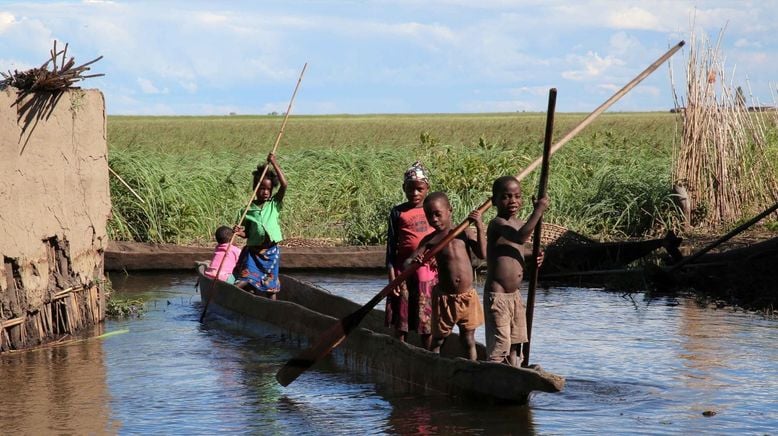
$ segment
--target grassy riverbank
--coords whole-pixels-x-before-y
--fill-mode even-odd
[[[512,114],[331,116],[297,116],[290,119],[277,154],[290,182],[282,218],[285,237],[338,238],[352,243],[383,243],[386,217],[391,206],[402,201],[402,172],[413,160],[422,160],[432,172],[432,189],[446,191],[452,199],[457,222],[488,197],[492,180],[499,175],[516,174],[541,154],[544,114]],[[179,117],[112,117],[108,118],[109,164],[145,200],[141,202],[112,176],[111,183],[113,214],[109,230],[113,239],[179,243],[210,242],[216,226],[233,223],[248,199],[252,169],[265,158],[273,144],[282,120],[281,116]],[[601,239],[657,234],[676,225],[678,215],[671,201],[670,181],[672,145],[677,127],[674,115],[663,113],[605,114],[556,154],[552,161],[549,191],[553,201],[546,220]],[[555,138],[560,138],[580,121],[586,114],[557,114]],[[537,171],[525,181],[525,216],[531,209],[529,197],[536,189]]]

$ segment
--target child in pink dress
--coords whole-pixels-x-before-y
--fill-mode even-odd
[[[433,231],[426,219],[423,208],[423,203],[429,189],[429,181],[427,171],[419,162],[415,162],[405,173],[403,187],[407,201],[392,208],[389,218],[386,259],[390,282],[405,269],[404,263],[416,249],[422,238]],[[402,341],[406,341],[408,332],[414,330],[420,335],[423,347],[429,349],[431,340],[432,324],[431,293],[436,280],[436,272],[428,265],[423,265],[403,284],[387,297],[386,310],[386,325],[394,327],[396,337]]]
[[[204,274],[209,277],[214,278],[219,270],[219,275],[218,280],[224,281],[228,283],[234,283],[235,279],[232,273],[240,255],[241,249],[229,243],[233,235],[233,230],[226,226],[221,226],[216,230],[215,235],[218,244],[214,251],[213,257],[208,268],[205,270]]]

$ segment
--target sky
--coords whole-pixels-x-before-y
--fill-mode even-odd
[[[39,67],[48,57],[54,40],[67,44],[78,65],[103,55],[90,72],[106,75],[82,81],[83,88],[99,88],[105,94],[108,115],[207,115],[284,113],[303,65],[309,63],[292,114],[451,113],[545,111],[549,87],[558,88],[557,112],[590,112],[680,40],[688,40],[691,31],[714,39],[724,27],[721,51],[732,82],[748,87],[761,104],[774,104],[770,90],[778,81],[778,0],[749,1],[621,0],[440,0],[136,1],[102,0],[25,2],[0,0],[0,72]],[[613,111],[666,111],[673,106],[669,68],[662,67],[615,105]],[[672,59],[676,86],[681,86],[686,48]]]

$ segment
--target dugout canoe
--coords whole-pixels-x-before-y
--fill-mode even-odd
[[[672,274],[655,271],[650,276],[659,290],[692,289],[699,293],[726,300],[738,305],[754,308],[775,308],[778,302],[778,237],[741,247],[703,255],[694,261],[685,265]]]
[[[383,326],[383,311],[373,310],[332,354],[333,361],[340,367],[365,374],[374,374],[415,393],[443,393],[462,398],[505,403],[525,404],[532,392],[559,392],[564,386],[564,378],[537,368],[514,368],[506,365],[481,361],[472,361],[450,355],[461,351],[456,337],[450,338],[440,356],[415,346],[403,343],[389,335],[388,329]],[[206,263],[197,263],[201,299],[206,302],[213,290],[207,321],[222,323],[247,333],[267,336],[269,331],[274,337],[301,349],[307,347],[324,331],[334,323],[360,306],[349,300],[332,294],[310,283],[281,274],[282,290],[277,301],[253,295],[227,283],[213,280],[203,275]],[[483,355],[483,346],[479,344],[479,354]]]
[[[600,243],[584,237],[557,225],[544,224],[543,244],[546,248],[545,260],[540,279],[544,279],[544,275],[620,268],[663,247],[674,257],[680,257],[680,253],[676,256],[679,239],[672,234],[664,238],[644,241],[627,241]],[[105,253],[105,269],[109,271],[176,270],[190,270],[193,262],[212,257],[213,247],[194,247],[162,244],[110,241]],[[303,269],[385,269],[385,246],[282,246],[283,253],[280,269],[285,272]],[[527,250],[531,250],[531,243],[527,243]]]
[[[213,247],[182,246],[171,244],[143,243],[120,241],[110,241],[105,252],[105,269],[109,271],[191,270],[193,263],[213,256]],[[281,248],[283,253],[281,267],[282,271],[288,271],[304,269],[385,269],[385,246],[285,246]]]
[[[550,276],[568,274],[579,272],[624,268],[631,263],[650,255],[658,249],[663,248],[672,260],[679,261],[682,257],[679,249],[682,239],[676,236],[673,232],[669,232],[662,238],[634,241],[596,242],[570,231],[564,230],[560,237],[545,239],[545,260],[540,272],[540,280]]]

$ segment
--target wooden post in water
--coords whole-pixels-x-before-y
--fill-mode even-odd
[[[523,360],[521,364],[524,367],[528,366],[529,359],[534,311],[535,297],[539,272],[539,268],[536,259],[540,252],[542,225],[542,215],[534,229],[533,242],[532,259],[529,280],[526,311],[527,341],[524,345],[523,350]],[[554,120],[555,108],[557,92],[556,88],[550,88],[549,95],[541,170],[537,198],[539,199],[546,195],[550,161]]]

